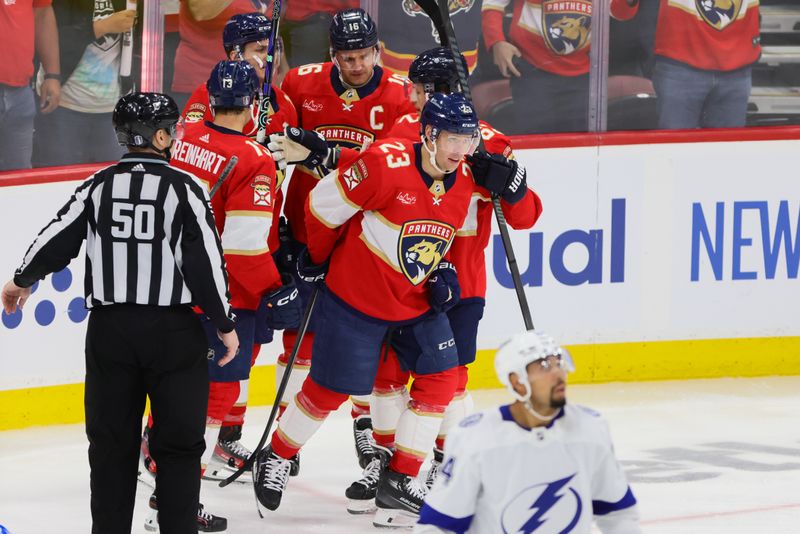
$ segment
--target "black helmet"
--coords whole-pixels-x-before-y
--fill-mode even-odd
[[[180,117],[180,113],[176,104],[170,96],[160,93],[138,92],[123,96],[117,103],[113,112],[112,119],[119,143],[123,146],[150,147],[153,135],[160,129],[166,129],[173,137]]]
[[[456,92],[461,90],[459,80],[458,72],[453,53],[449,48],[438,47],[420,53],[411,63],[408,76],[413,83],[423,84],[425,92],[429,94],[436,92]],[[467,65],[464,56],[459,56],[466,72]]]
[[[378,41],[377,28],[373,20],[363,9],[356,8],[338,11],[332,19],[329,30],[330,46],[334,51],[365,49],[377,45]]]

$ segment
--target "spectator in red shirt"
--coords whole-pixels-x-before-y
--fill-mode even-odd
[[[503,15],[512,0],[483,0],[482,23],[486,46],[503,76],[510,79],[517,123],[510,133],[544,133],[574,131],[586,131],[588,123],[589,73],[589,56],[594,0],[513,0],[513,15],[508,39],[503,32]],[[628,20],[634,16],[638,8],[638,0],[611,0],[610,7],[611,15],[618,20]]]
[[[13,2],[0,2],[0,49],[3,53],[3,59],[0,63],[0,170],[31,168],[33,125],[36,109],[30,83],[33,72],[34,50],[44,69],[44,80],[40,92],[40,111],[47,114],[58,108],[60,93],[60,68],[58,34],[55,17],[50,0],[17,0]]]
[[[272,4],[261,0],[180,0],[179,23],[180,42],[175,55],[174,68],[174,77],[171,89],[171,93],[179,108],[183,109],[190,96],[197,86],[205,83],[219,58],[226,56],[222,41],[222,31],[226,23],[233,15],[256,12],[265,13]]]
[[[746,124],[747,105],[751,89],[751,68],[760,56],[759,0],[706,0],[699,2],[686,0],[674,1],[661,0],[655,43],[656,60],[653,80],[658,99],[659,129],[674,129],[742,127]]]

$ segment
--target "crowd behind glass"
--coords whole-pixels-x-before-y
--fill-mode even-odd
[[[507,134],[541,134],[590,131],[589,112],[604,110],[608,130],[728,128],[795,124],[800,116],[797,67],[800,63],[800,7],[789,0],[607,0],[523,0],[449,0],[452,18],[469,69],[472,92],[480,117]],[[0,64],[0,170],[111,161],[122,154],[111,127],[110,114],[119,96],[138,87],[141,62],[142,0],[135,11],[127,0],[30,0],[26,2],[0,1],[0,46],[6,60]],[[403,76],[415,54],[438,45],[435,28],[412,0],[330,0],[316,3],[327,8],[311,12],[307,3],[285,0],[281,26],[283,60],[276,75],[277,83],[291,67],[328,60],[328,24],[335,10],[361,5],[378,20],[382,67]],[[163,87],[181,106],[222,56],[221,30],[230,15],[259,10],[271,15],[272,3],[258,0],[168,0],[161,3],[165,18],[162,52],[164,60]],[[597,10],[610,14],[609,48],[596,56],[608,60],[605,79],[607,102],[590,91],[592,30],[598,27]],[[126,31],[133,35],[132,62],[125,54]]]

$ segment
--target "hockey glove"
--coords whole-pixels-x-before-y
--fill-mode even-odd
[[[269,135],[266,146],[272,157],[278,170],[285,170],[287,166],[285,147],[285,136],[281,133],[275,133]]]
[[[278,268],[281,273],[288,273],[290,275],[296,271],[297,256],[303,245],[294,239],[288,222],[285,217],[281,216],[278,223],[279,248],[276,253],[276,261]]]
[[[297,258],[297,271],[301,279],[307,283],[311,284],[323,282],[328,271],[329,263],[327,260],[320,264],[314,264],[311,259],[307,247],[302,249]]]
[[[287,275],[281,278],[284,285],[262,297],[259,306],[257,320],[274,330],[289,329],[296,328],[299,324],[302,313],[302,308],[298,290],[292,278]]]
[[[511,204],[518,202],[523,198],[527,189],[526,176],[526,170],[514,160],[510,160],[499,154],[483,152],[477,152],[470,156],[467,156],[467,160],[471,167],[474,180],[479,185],[487,189],[494,196],[499,196],[505,201]]]
[[[335,168],[338,161],[338,150],[329,148],[328,144],[325,138],[317,132],[294,127],[286,127],[284,146],[287,163],[298,163],[312,169],[321,166],[330,170]]]
[[[452,263],[445,261],[441,261],[432,273],[427,282],[429,293],[429,301],[432,309],[437,312],[446,312],[458,303],[460,299],[460,288],[455,267]]]

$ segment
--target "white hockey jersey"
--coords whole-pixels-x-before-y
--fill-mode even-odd
[[[614,452],[607,423],[599,414],[581,406],[566,405],[546,427],[526,429],[514,422],[508,406],[482,411],[465,418],[447,437],[444,460],[435,484],[425,500],[415,532],[453,532],[527,534],[571,533],[590,534],[593,516],[604,533],[631,534],[640,532],[636,502]]]

